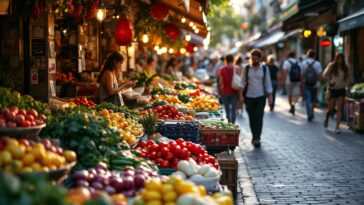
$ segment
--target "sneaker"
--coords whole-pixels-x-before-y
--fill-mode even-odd
[[[261,144],[259,140],[253,140],[252,142],[253,146],[257,148],[261,146]]]
[[[342,131],[338,128],[336,128],[335,131],[336,134],[340,134],[341,132]]]
[[[295,115],[295,106],[292,106],[292,115]]]
[[[328,119],[325,119],[324,124],[323,125],[325,129],[328,127]]]

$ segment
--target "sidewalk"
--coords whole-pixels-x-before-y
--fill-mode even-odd
[[[235,152],[239,165],[239,184],[243,201],[238,200],[236,204],[360,204],[364,204],[364,136],[350,131],[343,122],[341,127],[342,133],[337,135],[334,131],[335,120],[331,119],[327,131],[323,127],[323,117],[326,109],[315,109],[316,117],[313,122],[307,122],[305,110],[303,106],[297,104],[295,117],[288,113],[288,104],[286,98],[278,95],[276,108],[275,112],[269,112],[268,106],[265,113],[262,140],[262,147],[258,149],[252,147],[247,115],[244,110],[244,117],[238,120],[242,131],[240,141],[240,146],[236,148]]]

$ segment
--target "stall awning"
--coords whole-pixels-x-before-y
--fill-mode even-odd
[[[255,47],[261,48],[262,47],[268,46],[278,42],[284,35],[284,32],[280,31],[276,31],[278,32],[275,32],[262,39],[258,42],[255,45]]]
[[[238,47],[238,48],[247,46],[254,41],[260,38],[262,34],[261,33],[257,33],[253,35],[242,41],[240,41],[236,43],[236,47]]]
[[[285,31],[293,30],[298,28],[302,28],[307,21],[311,18],[313,18],[318,16],[322,13],[333,7],[333,5],[332,0],[300,0],[297,7],[298,8],[298,12],[290,12],[295,14],[291,15],[288,15],[289,17],[283,20],[283,28],[281,28]]]
[[[194,32],[194,29],[187,25],[191,22],[194,22],[194,24],[197,28],[200,32],[195,34],[199,35],[203,37],[206,37],[208,32],[207,28],[207,24],[204,6],[200,4],[202,3],[196,0],[190,0],[189,3],[189,9],[188,13],[182,3],[180,1],[170,0],[161,0],[168,8],[172,10],[174,14],[173,17],[180,22],[183,17],[187,19],[187,21],[183,24],[185,24],[185,28],[191,30],[189,31]]]
[[[302,31],[302,29],[297,29],[286,33],[279,41],[284,41],[289,38],[296,35],[301,33]]]
[[[364,8],[363,8],[358,11],[338,21],[339,25],[339,32],[343,32],[344,31],[353,29],[359,27],[364,26]]]

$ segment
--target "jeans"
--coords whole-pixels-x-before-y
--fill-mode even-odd
[[[272,105],[270,107],[271,110],[273,110],[275,105],[275,101],[277,88],[278,84],[277,80],[272,80],[272,89],[273,87],[272,94]]]
[[[266,104],[266,96],[261,96],[263,97],[251,98],[247,97],[245,98],[246,108],[249,117],[249,121],[251,132],[252,132],[253,140],[260,140],[260,138],[262,131],[264,112],[264,108]]]
[[[318,88],[305,86],[304,89],[304,97],[306,109],[307,116],[309,121],[311,121],[314,117],[314,115],[312,103],[315,103],[317,99],[317,93]]]
[[[238,100],[238,96],[236,95],[222,95],[222,99],[225,107],[227,119],[228,119],[228,122],[235,123],[236,116],[237,104]]]

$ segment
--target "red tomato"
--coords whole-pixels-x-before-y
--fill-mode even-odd
[[[165,147],[169,148],[169,144],[165,142],[160,142],[158,145],[158,146],[161,151],[161,148]]]
[[[153,151],[154,152],[149,153],[149,155],[148,155],[150,159],[154,159],[157,158],[157,152]]]
[[[158,158],[154,160],[157,165],[160,166],[161,166],[161,164],[165,161],[161,158]]]
[[[19,110],[18,107],[14,106],[10,106],[9,109],[10,111],[16,114],[17,114]]]
[[[176,142],[179,146],[183,141],[184,143],[184,139],[182,138],[178,138],[176,141]]]
[[[166,154],[164,158],[169,161],[173,160],[175,158],[174,154],[173,154],[169,152],[169,153]]]
[[[149,140],[146,142],[148,146],[150,146],[156,143],[152,140]]]
[[[161,111],[163,109],[162,106],[157,106],[156,109],[157,111]]]
[[[157,151],[156,157],[159,158],[163,157],[162,156],[162,153]]]
[[[20,114],[17,114],[15,117],[14,121],[16,122],[18,126],[22,126],[23,122],[25,119],[24,115]]]
[[[15,119],[16,114],[13,112],[9,111],[8,113],[7,111],[6,118],[8,121],[14,121]]]
[[[11,128],[15,128],[17,126],[15,122],[9,121],[6,123],[6,127]]]
[[[38,119],[34,121],[36,124],[37,125],[41,125],[45,123],[41,120],[38,120]]]
[[[165,160],[164,160],[161,165],[163,165],[160,167],[165,168],[170,168],[170,164],[169,161]]]
[[[190,157],[191,153],[187,150],[189,149],[183,148],[181,151],[180,157],[183,159],[185,159],[189,157]]]
[[[139,147],[143,148],[147,146],[147,143],[145,141],[141,141],[143,142],[140,142]]]
[[[176,168],[179,161],[179,159],[178,158],[174,158],[170,166],[172,168]]]
[[[18,114],[21,114],[25,116],[26,115],[26,111],[23,109],[19,109]]]
[[[149,147],[150,151],[154,152],[153,151],[157,152],[159,149],[158,145],[157,144],[154,144],[150,145],[150,149]]]
[[[160,147],[160,152],[162,155],[162,156],[166,157],[169,153],[170,155],[170,150],[166,147],[162,147],[161,149]]]
[[[181,147],[178,145],[171,145],[171,151],[175,156],[179,156],[181,152]]]
[[[6,127],[6,123],[5,119],[0,119],[0,127]]]
[[[34,109],[29,109],[27,112],[28,116],[30,114],[31,116],[32,114],[34,118],[37,118],[38,116],[38,112]]]

